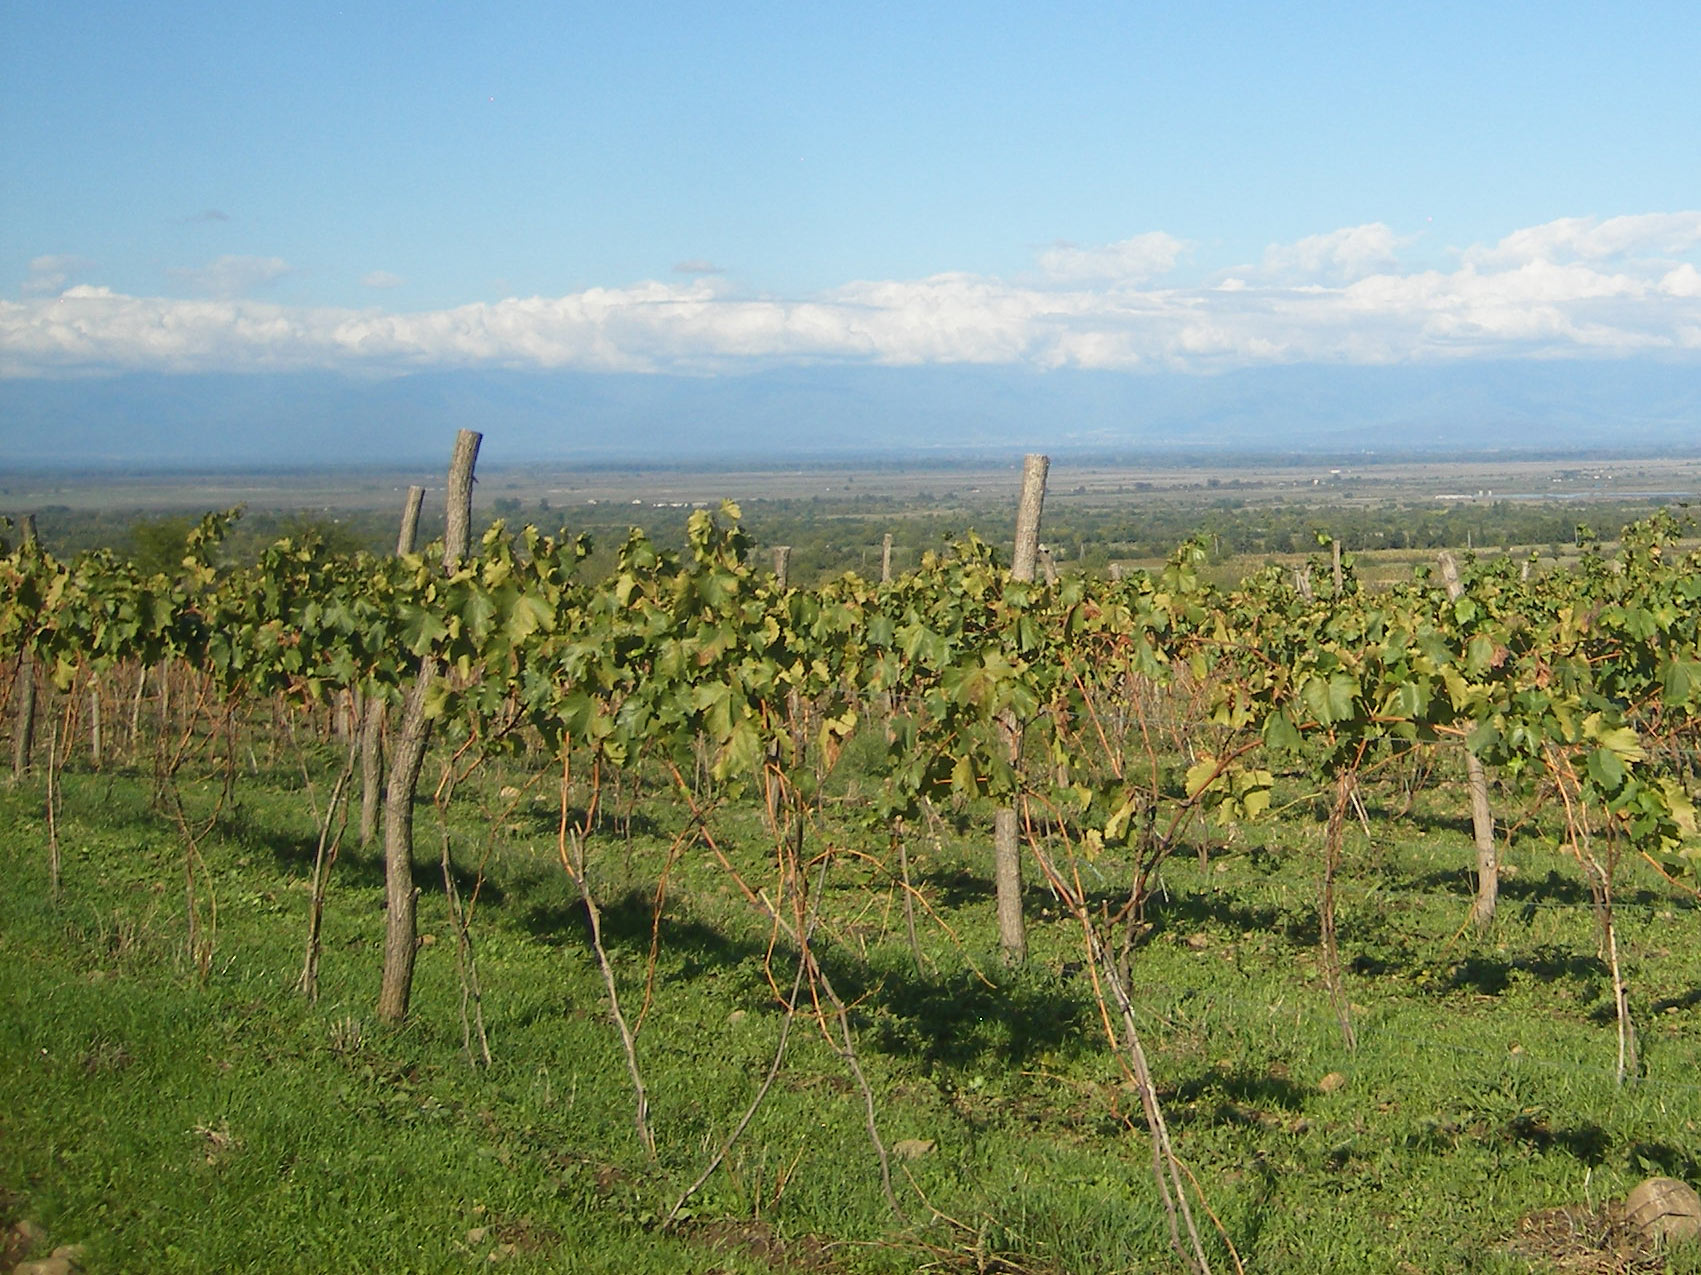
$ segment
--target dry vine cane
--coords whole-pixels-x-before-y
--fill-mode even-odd
[[[1152,1144],[1153,1174],[1167,1217],[1171,1246],[1196,1275],[1210,1275],[1210,1264],[1190,1206],[1182,1174],[1192,1177],[1175,1153],[1138,1030],[1127,985],[1093,919],[1086,900],[1086,892],[1072,855],[1070,874],[1067,878],[1030,830],[1028,840],[1034,860],[1058,899],[1080,925],[1101,1022],[1114,1052],[1138,1091]],[[1225,1233],[1221,1234],[1238,1271],[1243,1268]]]
[[[1356,1052],[1357,1040],[1337,942],[1335,883],[1341,860],[1346,814],[1356,789],[1356,767],[1347,767],[1336,776],[1336,794],[1326,826],[1324,865],[1319,916],[1321,945],[1327,989],[1341,1029],[1343,1040],[1349,1052]]]
[[[714,1174],[746,1130],[764,1101],[780,1071],[795,1018],[807,966],[804,955],[800,951],[790,992],[780,1000],[784,1007],[778,1040],[772,1062],[757,1091],[737,1122],[696,1178],[684,1189],[660,1222],[663,1229],[671,1229],[688,1202]],[[817,890],[810,903],[805,932],[806,939],[812,933],[817,915],[821,894],[819,878]],[[825,865],[823,861],[820,874],[824,877]]]
[[[347,820],[337,821],[338,809],[347,810],[343,802],[353,771],[356,749],[351,745],[345,765],[335,781],[320,825],[310,885],[310,901],[303,967],[296,986],[310,1003],[318,1000],[318,969],[321,950],[321,927],[330,874],[336,862]]]
[[[470,928],[470,907],[463,905],[455,879],[451,840],[448,824],[448,808],[456,781],[454,768],[458,753],[445,763],[440,781],[433,798],[441,840],[440,866],[449,921],[455,933],[455,953],[460,995],[458,1008],[463,1036],[463,1051],[469,1063],[476,1065],[480,1059],[487,1068],[493,1063],[482,1012],[482,993]],[[475,1034],[479,1052],[475,1060],[473,1048]]]
[[[1611,846],[1604,864],[1596,854],[1588,823],[1588,812],[1581,795],[1581,785],[1569,761],[1550,746],[1544,750],[1543,759],[1564,805],[1567,847],[1577,861],[1589,891],[1599,933],[1599,953],[1608,962],[1613,988],[1618,1046],[1615,1081],[1621,1086],[1638,1076],[1640,1068],[1634,1024],[1630,1014],[1628,994],[1619,955],[1613,908],[1613,879],[1618,857],[1617,845]]]
[[[802,888],[791,891],[790,899],[796,917],[789,922],[775,901],[747,883],[712,836],[705,815],[676,766],[672,768],[676,783],[707,848],[748,901],[763,912],[774,929],[774,939],[785,938],[795,945],[803,962],[818,1027],[827,1045],[843,1062],[862,1095],[866,1129],[879,1163],[882,1191],[889,1207],[902,1224],[909,1222],[892,1186],[890,1155],[879,1132],[873,1091],[860,1064],[849,1022],[851,1012],[815,956],[805,922],[810,906]],[[802,851],[801,821],[793,838],[783,840],[778,852],[782,857]],[[801,882],[803,864],[782,865],[782,876]],[[822,870],[833,855],[829,849],[812,864]],[[795,788],[786,782],[785,792],[795,795]]]
[[[605,986],[610,1012],[620,1036],[635,1099],[634,1122],[639,1141],[652,1162],[657,1158],[656,1142],[649,1123],[649,1101],[636,1053],[636,1037],[622,1009],[616,979],[603,941],[601,912],[590,886],[585,853],[585,847],[591,815],[587,813],[585,828],[570,825],[570,773],[568,757],[563,751],[557,850],[564,870],[577,890],[586,909],[591,939]]]

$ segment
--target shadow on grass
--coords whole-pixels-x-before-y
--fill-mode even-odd
[[[1596,1166],[1603,1164],[1612,1145],[1611,1135],[1606,1129],[1590,1121],[1571,1127],[1554,1128],[1541,1116],[1519,1115],[1506,1123],[1500,1131],[1501,1137],[1544,1154],[1556,1151],[1565,1153],[1583,1163]]]
[[[635,837],[651,839],[671,836],[652,815],[642,810],[627,810],[605,804],[598,807],[591,824],[591,834],[593,838],[617,842]],[[505,817],[522,835],[551,840],[557,836],[562,822],[559,807],[534,804],[507,810]],[[568,827],[584,829],[587,813],[583,808],[571,807],[567,815]]]
[[[1472,955],[1457,963],[1441,987],[1450,991],[1462,990],[1487,995],[1499,995],[1509,987],[1515,974],[1526,974],[1548,983],[1564,980],[1592,981],[1609,976],[1610,972],[1598,956],[1543,947],[1528,955],[1511,958]]]
[[[318,834],[298,834],[257,821],[242,811],[224,822],[225,834],[243,845],[270,853],[279,871],[304,878],[311,874],[318,851]],[[369,847],[360,847],[357,836],[345,832],[332,873],[333,885],[376,888],[385,884],[385,866],[381,842]],[[416,833],[413,881],[422,892],[442,891],[442,875],[439,861],[429,853],[439,845],[435,838]],[[476,888],[480,902],[499,907],[507,897],[503,888],[488,877],[481,881],[476,870],[457,862],[452,866],[452,877],[463,898],[471,897]]]
[[[1592,1166],[1604,1164],[1612,1147],[1612,1135],[1603,1127],[1589,1120],[1573,1126],[1553,1127],[1544,1115],[1524,1113],[1500,1123],[1473,1122],[1452,1118],[1428,1120],[1401,1140],[1406,1149],[1430,1154],[1452,1155],[1464,1141],[1479,1143],[1510,1143],[1541,1154],[1560,1153]]]
[[[1662,998],[1652,1003],[1650,1007],[1651,1012],[1656,1014],[1701,1006],[1701,986],[1674,996]]]
[[[1635,1142],[1628,1147],[1627,1162],[1631,1170],[1653,1176],[1665,1176],[1688,1182],[1701,1181],[1701,1159],[1689,1152],[1661,1143]]]
[[[250,826],[239,834],[245,844],[269,851],[279,870],[292,876],[306,877],[312,870],[317,854],[317,835],[298,836],[282,830]],[[341,884],[362,887],[382,887],[385,877],[383,855],[380,847],[368,849],[353,845],[345,835],[333,872],[334,879]],[[416,869],[416,883],[423,888],[427,885],[422,872]]]
[[[1268,1122],[1268,1113],[1274,1110],[1298,1113],[1315,1093],[1314,1089],[1296,1084],[1284,1076],[1238,1064],[1226,1066],[1218,1063],[1201,1075],[1185,1081],[1166,1091],[1164,1099],[1172,1114],[1166,1115],[1169,1124],[1260,1125]]]
[[[1470,955],[1449,965],[1445,977],[1431,978],[1419,984],[1419,989],[1435,996],[1462,992],[1486,996],[1501,996],[1509,990],[1518,976],[1528,976],[1548,984],[1569,980],[1591,986],[1611,973],[1598,956],[1546,946],[1517,957]],[[1357,953],[1348,964],[1351,972],[1360,976],[1404,978],[1426,967],[1426,957],[1406,944],[1376,953]]]
[[[990,899],[990,885],[986,878],[964,869],[933,868],[912,873],[912,886],[924,895],[936,909],[947,912]]]
[[[1279,936],[1292,944],[1312,947],[1320,940],[1320,922],[1316,909],[1308,905],[1285,907],[1268,904],[1249,904],[1222,893],[1175,893],[1153,895],[1145,904],[1144,919],[1151,928],[1148,939],[1173,931],[1194,931],[1213,928],[1237,934],[1249,932]],[[1123,900],[1107,897],[1091,902],[1095,911],[1107,903],[1114,909]]]
[[[1097,1029],[1093,1003],[1080,984],[1034,969],[1000,975],[997,987],[968,969],[937,974],[918,972],[905,960],[873,965],[851,951],[817,940],[814,955],[841,998],[854,1007],[855,1020],[873,1048],[932,1067],[967,1068],[977,1065],[1019,1066],[1042,1054],[1088,1039]],[[753,1010],[778,1013],[760,972],[770,953],[765,942],[740,940],[701,920],[668,912],[661,921],[661,980],[676,984],[721,971],[743,971],[762,992]],[[632,889],[599,902],[604,943],[612,958],[647,959],[652,937],[652,898],[646,891]],[[581,900],[561,899],[529,908],[518,918],[522,928],[548,944],[590,949],[589,917]],[[795,957],[784,944],[772,955],[776,967],[790,968]]]
[[[1499,884],[1499,900],[1503,915],[1515,915],[1526,925],[1541,907],[1590,908],[1592,903],[1587,887],[1577,875],[1550,868],[1542,877],[1503,876]],[[1468,908],[1475,896],[1475,869],[1462,866],[1456,869],[1438,870],[1407,878],[1403,884],[1414,891],[1447,894],[1457,898],[1462,908]],[[1671,892],[1642,887],[1615,891],[1615,902],[1626,906],[1668,908],[1675,911],[1693,911],[1701,907],[1696,900]]]
[[[1474,828],[1468,808],[1458,813],[1442,813],[1413,808],[1402,813],[1397,807],[1374,801],[1367,804],[1367,811],[1373,823],[1379,825],[1398,824],[1417,832],[1427,834],[1451,833],[1468,840],[1474,837]]]
[[[965,1069],[984,1062],[1016,1067],[1073,1043],[1083,1043],[1096,1029],[1093,1004],[1078,986],[1071,986],[1054,975],[1032,971],[1006,977],[1003,986],[992,987],[968,970],[944,975],[918,975],[912,970],[890,970],[867,990],[870,1008],[877,1010],[874,1040],[883,1052],[916,1060],[926,1065]],[[843,995],[849,978],[830,973]],[[868,976],[847,971],[847,976],[865,980]]]

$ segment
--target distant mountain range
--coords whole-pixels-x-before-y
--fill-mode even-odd
[[[0,468],[327,465],[437,461],[457,427],[485,431],[487,455],[498,461],[687,462],[978,455],[1023,450],[1106,455],[1338,453],[1420,454],[1701,450],[1701,365],[1644,361],[1519,361],[1383,367],[1306,365],[1249,369],[1212,376],[1028,370],[960,365],[939,367],[801,366],[719,377],[502,371],[435,371],[381,380],[314,372],[214,375],[132,374],[100,379],[0,381]]]

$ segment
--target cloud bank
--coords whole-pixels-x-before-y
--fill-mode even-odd
[[[30,260],[28,270],[19,290],[25,296],[57,295],[67,288],[74,276],[86,274],[95,264],[84,258],[72,255],[43,255]]]
[[[204,267],[168,270],[169,276],[189,291],[206,296],[228,300],[239,298],[290,273],[290,266],[282,258],[235,255],[224,255]]]
[[[912,280],[858,281],[801,301],[742,295],[728,279],[710,274],[546,297],[516,298],[425,312],[279,305],[240,296],[289,272],[276,258],[225,258],[176,278],[200,299],[131,296],[83,283],[44,297],[41,284],[70,277],[61,259],[41,258],[19,301],[0,301],[0,376],[33,377],[141,370],[195,372],[320,368],[377,371],[472,367],[711,373],[806,361],[887,365],[970,364],[1200,372],[1293,363],[1394,364],[1465,358],[1666,357],[1701,363],[1701,211],[1557,220],[1459,251],[1452,269],[1403,269],[1399,254],[1412,241],[1376,222],[1269,247],[1261,262],[1186,284],[1166,282],[1192,250],[1186,242],[1158,231],[1099,247],[1056,246],[1040,253],[1032,280],[954,273]]]

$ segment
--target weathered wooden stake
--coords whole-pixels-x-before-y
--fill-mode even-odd
[[[1477,857],[1478,889],[1470,914],[1470,923],[1480,931],[1490,927],[1496,911],[1498,890],[1498,857],[1493,817],[1489,801],[1485,766],[1467,746],[1465,752],[1465,768]],[[1465,592],[1453,555],[1443,550],[1439,556],[1440,569],[1450,600],[1458,600]]]
[[[777,545],[772,548],[773,567],[777,587],[783,591],[788,585],[789,563],[792,550],[791,545]]]
[[[22,779],[31,769],[34,738],[36,709],[36,682],[33,656],[26,647],[20,654],[16,678],[17,685],[13,743],[13,779]],[[33,514],[24,514],[19,522],[23,546],[33,546],[36,542],[36,522]]]
[[[891,572],[893,537],[891,533],[884,533],[882,544],[881,569],[880,579],[882,583],[889,583],[891,579]]]
[[[388,707],[381,696],[370,695],[366,702],[361,736],[362,798],[360,837],[362,845],[369,845],[377,835],[383,779],[383,737]],[[414,553],[419,518],[425,492],[423,486],[410,486],[404,504],[397,543],[397,556]]]
[[[413,553],[416,547],[418,522],[421,514],[425,489],[419,486],[410,486],[406,497],[398,536],[397,551],[398,557]]]
[[[1022,900],[1021,858],[1016,809],[1013,804],[1000,807],[995,813],[994,873],[1000,945],[1007,964],[1022,964],[1026,954],[1025,923]],[[1011,578],[1022,581],[1034,580],[1049,458],[1038,454],[1026,455],[1017,516]],[[1021,750],[1021,723],[1009,709],[1000,716],[998,730],[1012,766],[1019,769]]]
[[[101,769],[103,758],[103,743],[101,690],[98,676],[91,675],[88,689],[90,712],[90,729],[91,767],[97,770]]]
[[[439,672],[440,660],[429,654],[422,657],[415,681],[407,694],[385,793],[384,832],[387,918],[383,973],[377,1012],[380,1019],[396,1023],[407,1017],[417,946],[416,904],[417,894],[413,878],[413,809],[418,779],[432,728],[425,712],[427,694]],[[444,572],[452,575],[469,551],[473,474],[482,434],[462,429],[458,435],[448,475]]]
[[[1034,580],[1039,546],[1039,532],[1049,467],[1049,457],[1038,454],[1029,454],[1024,459],[1023,475],[1017,515],[1011,573],[1015,580],[1030,581]]]

